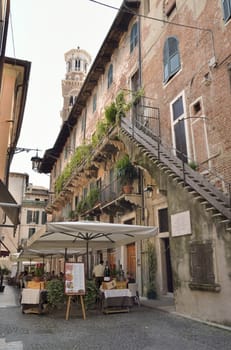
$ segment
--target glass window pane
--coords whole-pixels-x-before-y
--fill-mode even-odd
[[[170,59],[170,71],[171,73],[175,73],[179,68],[179,57],[178,53],[176,54],[172,57]]]

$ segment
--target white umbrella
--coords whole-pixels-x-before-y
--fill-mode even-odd
[[[111,248],[125,245],[134,242],[153,237],[157,234],[157,227],[150,226],[132,225],[108,223],[92,221],[78,221],[76,222],[54,222],[46,224],[46,229],[41,231],[33,239],[33,241],[28,241],[28,246],[33,249],[52,248],[50,249],[59,248],[85,248],[87,253],[87,272],[88,270],[88,252],[89,248]]]

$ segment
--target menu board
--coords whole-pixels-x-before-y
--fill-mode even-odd
[[[85,293],[85,283],[84,264],[82,263],[65,263],[65,294],[74,295],[84,295]]]

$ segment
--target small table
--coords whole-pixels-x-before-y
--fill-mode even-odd
[[[110,313],[125,312],[129,312],[131,305],[132,307],[132,302],[131,293],[129,289],[112,289],[110,290],[101,290],[101,301],[102,311],[107,314]]]

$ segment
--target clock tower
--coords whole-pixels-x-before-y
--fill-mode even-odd
[[[65,53],[64,57],[66,62],[66,75],[64,80],[62,80],[62,88],[63,104],[63,108],[60,114],[63,122],[67,120],[70,112],[75,102],[77,96],[81,88],[87,74],[91,61],[91,57],[85,50],[81,50],[78,46],[77,49],[72,49]]]

